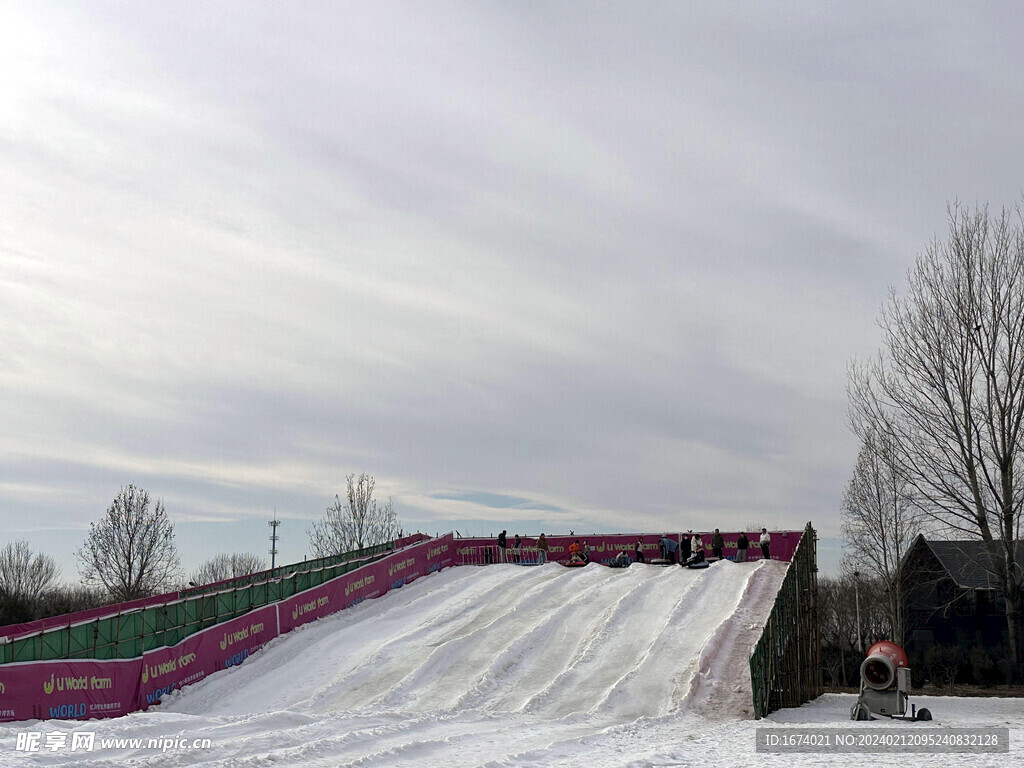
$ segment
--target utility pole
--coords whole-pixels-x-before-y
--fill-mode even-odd
[[[274,513],[274,519],[273,519],[267,523],[271,527],[272,531],[270,538],[271,544],[270,552],[272,559],[271,566],[271,570],[275,569],[276,561],[276,556],[278,553],[277,545],[278,539],[277,528],[281,523],[276,514],[276,507]]]
[[[862,653],[864,652],[861,628],[861,621],[859,601],[859,572],[854,570],[855,592],[856,618],[857,630],[857,641],[858,651]]]

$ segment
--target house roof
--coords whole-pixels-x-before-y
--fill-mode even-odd
[[[925,540],[922,535],[919,539],[929,548],[949,575],[958,586],[969,589],[1000,588],[999,567],[1003,556],[1001,543],[989,543],[979,540],[958,541],[936,540]],[[1015,559],[1018,578],[1024,577],[1024,541],[1016,541],[1015,546]]]

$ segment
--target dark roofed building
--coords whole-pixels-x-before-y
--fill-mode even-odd
[[[999,572],[1002,553],[999,544],[988,544],[980,540],[962,541],[928,540],[919,535],[905,556],[902,567],[907,584],[905,594],[908,635],[905,644],[908,652],[924,652],[935,645],[982,646],[991,648],[1008,643],[1003,594]],[[1024,577],[1024,542],[1018,541],[1015,546],[1018,578]]]

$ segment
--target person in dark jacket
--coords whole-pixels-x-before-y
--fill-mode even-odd
[[[744,531],[740,535],[737,541],[737,552],[735,562],[746,562],[747,556],[747,550],[749,546],[749,540]]]
[[[716,528],[712,537],[711,544],[713,557],[714,557],[720,560],[723,556],[724,540],[718,528]]]
[[[547,541],[544,533],[541,533],[537,542],[539,564],[546,564],[547,562],[549,549]]]
[[[519,534],[516,534],[514,539],[513,548],[513,562],[517,564],[520,563],[521,545],[521,538]]]
[[[691,543],[690,532],[682,535],[682,539],[680,545],[680,556],[679,561],[681,565],[686,563],[691,554]]]
[[[506,552],[507,548],[507,532],[504,528],[497,538],[498,556],[499,562],[503,563],[507,562]]]

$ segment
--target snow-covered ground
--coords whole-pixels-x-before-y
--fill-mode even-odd
[[[755,728],[769,726],[895,727],[893,723],[852,723],[848,718],[854,696],[826,696],[799,709],[783,710],[762,721],[750,720],[750,685],[747,659],[786,570],[784,563],[721,563],[702,571],[642,565],[627,569],[499,566],[452,568],[281,637],[242,664],[174,694],[152,710],[106,721],[21,723],[0,726],[0,765],[321,766],[518,766],[522,765],[655,766],[686,765],[833,766],[893,765],[896,756],[852,754],[787,755],[755,753]],[[900,755],[902,766],[930,766],[955,760],[959,765],[1005,765],[1021,761],[1024,706],[1020,700],[919,698],[914,703],[931,708],[936,720],[929,725],[1008,725],[1013,731],[1012,755]],[[94,750],[18,751],[18,733],[30,733],[96,733]],[[105,739],[143,739],[142,745],[100,745]],[[175,743],[168,752],[148,747],[149,738]],[[209,748],[189,748],[200,739],[209,739]]]

